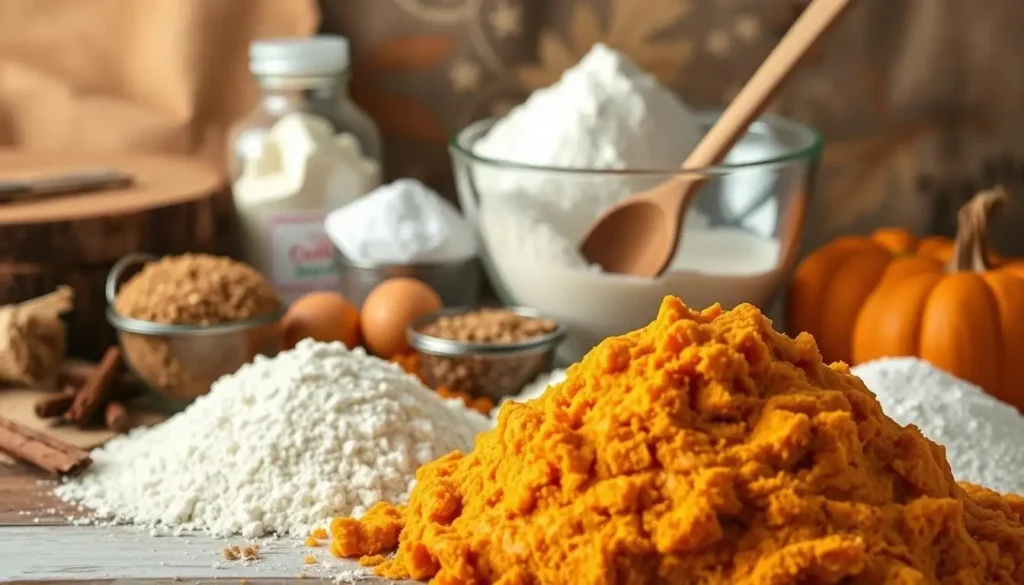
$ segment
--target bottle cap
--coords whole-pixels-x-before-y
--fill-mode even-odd
[[[249,51],[249,69],[255,76],[308,76],[333,75],[345,71],[349,66],[349,43],[346,38],[338,35],[319,35],[311,38],[283,38],[258,40],[251,43]]]

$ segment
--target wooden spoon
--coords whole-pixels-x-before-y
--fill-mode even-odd
[[[589,230],[579,248],[583,256],[607,272],[653,277],[661,275],[671,263],[678,245],[682,220],[689,205],[707,178],[704,174],[695,172],[681,174],[649,190],[633,194],[606,211]],[[746,131],[800,60],[838,19],[854,0],[813,0],[682,165],[682,169],[700,169],[720,163],[735,143]]]

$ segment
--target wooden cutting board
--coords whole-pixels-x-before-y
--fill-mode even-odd
[[[51,292],[59,284],[67,284],[75,290],[75,311],[68,317],[70,354],[96,360],[115,339],[114,332],[105,320],[104,282],[113,263],[126,254],[142,251],[158,255],[214,251],[218,210],[230,204],[223,173],[201,161],[171,156],[37,152],[0,149],[0,179],[22,179],[99,168],[112,168],[133,176],[136,184],[128,188],[99,192],[64,195],[40,199],[0,204],[0,304],[15,303]]]

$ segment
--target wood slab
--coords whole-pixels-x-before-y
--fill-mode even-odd
[[[6,226],[56,223],[127,216],[205,200],[225,186],[225,176],[214,167],[197,159],[163,155],[147,155],[37,151],[8,149],[0,151],[0,179],[28,179],[102,168],[112,168],[132,176],[135,184],[126,188],[82,194],[70,194],[9,203],[0,206],[0,225]],[[12,242],[1,242],[0,250],[11,250]],[[82,252],[68,249],[72,256]],[[179,229],[191,229],[183,225]]]
[[[113,168],[132,175],[136,181],[133,187],[102,192],[72,194],[0,205],[0,304],[16,303],[51,292],[60,283],[75,289],[75,311],[68,317],[70,353],[95,360],[117,339],[105,319],[104,282],[113,263],[128,253],[146,252],[158,255],[214,251],[218,199],[228,199],[223,173],[201,161],[171,156],[37,152],[0,149],[0,179],[19,179],[98,168]]]

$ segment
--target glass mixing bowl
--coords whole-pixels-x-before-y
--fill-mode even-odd
[[[767,309],[788,280],[797,257],[823,145],[819,133],[806,125],[768,114],[755,122],[721,165],[697,170],[710,177],[689,210],[678,252],[669,272],[654,280],[604,273],[585,264],[576,248],[590,224],[612,203],[634,192],[645,190],[682,172],[678,169],[661,170],[639,169],[606,170],[543,167],[484,157],[474,153],[474,143],[488,132],[496,120],[488,119],[471,124],[450,140],[458,195],[463,211],[478,233],[483,264],[502,303],[531,307],[559,321],[567,330],[567,338],[558,355],[562,361],[575,361],[602,339],[641,327],[653,319],[664,295],[677,295],[692,308],[703,308],[717,302],[727,308],[746,302]],[[719,112],[701,112],[696,115],[704,132],[712,126]]]

